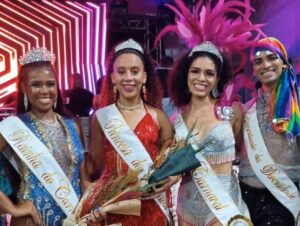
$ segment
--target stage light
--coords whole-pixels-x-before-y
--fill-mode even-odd
[[[10,92],[15,90],[15,86],[17,74],[17,70],[19,66],[18,59],[23,53],[34,46],[44,46],[56,54],[57,58],[55,65],[57,69],[61,90],[63,91],[69,88],[68,78],[71,74],[80,73],[84,76],[85,83],[85,87],[95,93],[95,83],[105,72],[104,61],[105,63],[106,29],[106,5],[105,1],[94,0],[84,1],[47,1],[36,0],[32,1],[24,0],[2,0],[0,3],[0,38],[1,42],[0,51],[0,56],[2,60],[0,62],[0,105],[6,95]],[[5,61],[1,51],[4,51],[2,46],[7,46],[14,51],[14,58],[8,53],[9,59]]]

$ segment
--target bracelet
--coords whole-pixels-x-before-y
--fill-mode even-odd
[[[231,218],[230,219],[227,224],[227,226],[233,226],[236,225],[234,224],[238,222],[242,222],[246,225],[250,226],[254,226],[254,225],[250,219],[242,215],[236,215]]]

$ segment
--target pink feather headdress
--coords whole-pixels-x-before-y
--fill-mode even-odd
[[[177,7],[169,4],[165,4],[177,15],[176,25],[168,25],[160,31],[155,41],[155,46],[166,33],[173,31],[188,44],[189,49],[206,41],[213,43],[218,48],[220,52],[224,53],[227,57],[232,58],[233,53],[240,56],[240,66],[235,70],[237,71],[244,67],[248,58],[244,51],[246,48],[256,46],[259,39],[263,33],[260,28],[262,24],[253,25],[250,20],[251,12],[255,10],[250,5],[249,0],[220,0],[214,5],[212,4],[213,0],[208,0],[206,4],[201,0],[197,1],[193,15],[182,1],[183,0],[174,0]],[[233,15],[236,19],[230,19]]]

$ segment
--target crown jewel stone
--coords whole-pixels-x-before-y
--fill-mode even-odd
[[[199,45],[195,46],[192,50],[189,55],[189,57],[192,56],[193,53],[198,52],[208,52],[216,56],[220,59],[221,63],[223,63],[223,58],[221,54],[215,45],[208,41],[206,41],[204,42]]]
[[[28,64],[34,62],[44,61],[48,61],[52,63],[53,64],[55,60],[55,54],[54,54],[46,49],[47,48],[39,47],[34,47],[26,53],[21,56],[19,60],[20,64],[23,65]]]
[[[128,39],[128,40],[123,42],[116,46],[115,50],[115,54],[116,53],[122,50],[127,49],[133,49],[138,51],[143,54],[144,54],[144,52],[142,46],[138,43],[132,39]]]

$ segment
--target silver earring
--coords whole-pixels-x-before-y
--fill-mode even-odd
[[[219,91],[218,91],[217,87],[214,87],[212,91],[212,97],[216,99],[219,95]]]
[[[282,70],[283,68],[283,71],[287,69],[288,67],[288,65],[283,65]]]
[[[56,108],[57,106],[57,99],[56,99],[53,106],[55,111]]]
[[[28,94],[24,93],[24,106],[26,111],[28,108],[28,100],[27,95]]]

